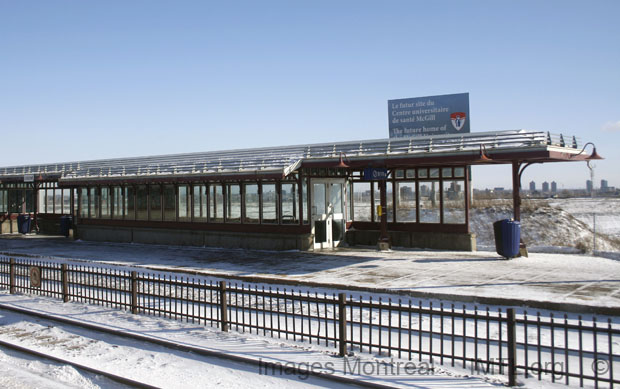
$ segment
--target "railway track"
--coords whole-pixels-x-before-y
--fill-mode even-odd
[[[78,327],[103,334],[107,334],[160,346],[173,350],[185,352],[203,356],[227,360],[254,366],[259,366],[263,368],[279,368],[277,364],[266,361],[218,352],[158,338],[154,338],[140,334],[118,330],[42,313],[7,305],[0,303],[0,310],[8,311],[70,326]],[[157,387],[114,374],[50,355],[0,340],[0,347],[5,347],[40,358],[72,366],[79,370],[102,376],[131,387],[142,388],[157,388]],[[327,380],[356,387],[383,389],[393,389],[392,386],[357,380],[352,378],[329,374],[318,371],[296,367],[292,367],[295,375],[308,375]]]
[[[71,366],[79,370],[85,371],[131,387],[149,389],[158,389],[158,387],[120,376],[110,373],[106,371],[97,369],[65,359],[52,356],[51,355],[42,353],[35,350],[24,347],[0,340],[0,348],[10,349],[25,354],[36,357],[42,360],[45,360]]]

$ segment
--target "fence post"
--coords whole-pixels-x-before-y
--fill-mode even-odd
[[[14,294],[16,286],[15,281],[15,260],[14,258],[10,258],[10,279],[9,284],[10,288],[10,294]]]
[[[347,355],[347,337],[346,328],[347,324],[346,315],[346,293],[339,293],[338,305],[339,317],[339,354],[342,358]]]
[[[136,314],[138,313],[137,292],[137,275],[136,271],[132,271],[131,274],[131,310],[132,314]]]
[[[67,264],[61,264],[62,287],[63,302],[68,302],[69,300],[68,281],[68,277]]]
[[[507,335],[508,357],[508,385],[512,387],[512,386],[516,386],[517,382],[516,359],[516,325],[515,312],[513,308],[509,308],[506,310],[507,316]]]
[[[220,281],[219,285],[220,305],[220,316],[221,324],[220,326],[221,330],[227,332],[228,330],[228,325],[227,304],[226,285],[226,281]]]

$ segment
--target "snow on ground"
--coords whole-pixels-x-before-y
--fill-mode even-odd
[[[498,297],[615,307],[620,306],[620,262],[612,259],[575,254],[532,253],[528,256],[505,261],[493,252],[457,252],[422,250],[395,250],[387,252],[358,248],[316,253],[298,252],[273,252],[265,251],[111,243],[86,242],[58,239],[16,238],[0,238],[0,252],[23,255],[87,260],[110,264],[145,267],[152,269],[195,272],[213,276],[257,276],[340,285],[344,288],[350,286],[469,296]]]
[[[51,362],[40,361],[33,357],[10,350],[5,350],[0,347],[0,388],[7,388],[18,389],[41,388],[57,389],[72,388],[83,388],[87,389],[102,388],[110,388],[119,387],[119,385],[94,376],[87,373],[82,373],[70,366],[66,366]]]
[[[597,214],[597,251],[620,253],[620,199],[604,198],[589,199],[585,198],[572,198],[568,199],[523,199],[521,216],[522,236],[530,251],[557,252],[591,252],[593,245],[593,212]],[[510,200],[495,199],[475,201],[470,215],[472,232],[476,233],[479,249],[495,251],[492,222],[499,220],[513,218],[513,206]]]
[[[586,224],[592,229],[594,220],[593,215],[596,215],[596,227],[597,233],[603,233],[616,238],[620,238],[620,199],[616,198],[570,198],[568,199],[550,199],[549,204],[553,207],[560,208],[568,212],[576,218]]]
[[[65,303],[47,298],[0,293],[0,303],[11,305],[116,329],[121,329],[155,338],[179,342],[183,344],[253,359],[306,368],[312,365],[314,370],[396,387],[437,388],[478,388],[494,386],[505,380],[503,376],[492,376],[484,379],[471,377],[472,372],[461,369],[450,369],[425,363],[416,362],[416,369],[394,371],[383,367],[387,363],[404,365],[407,361],[369,355],[350,356],[348,366],[343,359],[334,356],[334,350],[315,345],[299,344],[281,339],[270,339],[251,334],[234,332],[224,333],[216,329],[196,324],[128,313],[108,308],[75,303]],[[252,365],[177,351],[139,341],[129,340],[111,335],[95,333],[81,328],[30,317],[0,309],[0,339],[83,364],[110,371],[128,378],[165,388],[188,387],[264,388],[349,387],[345,384],[296,373],[282,374]],[[6,374],[0,383],[21,382],[24,388],[36,387],[40,384],[27,378],[39,374],[52,381],[75,387],[100,387],[93,381],[69,368],[51,365],[47,366],[42,362],[28,364],[0,349],[0,360],[6,361],[0,368]],[[59,371],[68,372],[61,380],[57,376]],[[356,360],[362,368],[354,370]]]

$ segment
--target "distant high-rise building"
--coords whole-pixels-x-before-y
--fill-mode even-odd
[[[592,182],[591,180],[587,180],[586,183],[586,188],[588,193],[592,192],[593,188]]]
[[[602,178],[600,186],[601,192],[605,192],[609,189],[608,185],[608,181],[603,179]]]
[[[543,181],[542,188],[542,192],[546,193],[549,192],[549,184],[546,180],[544,183]]]
[[[552,193],[556,193],[557,191],[557,183],[554,181],[552,181],[551,184],[551,191]]]
[[[531,181],[529,185],[529,188],[530,192],[534,192],[536,190],[536,186],[534,181]]]

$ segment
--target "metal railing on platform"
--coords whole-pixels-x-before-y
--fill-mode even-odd
[[[424,361],[466,369],[478,374],[508,375],[508,384],[515,385],[518,376],[538,378],[560,383],[614,387],[620,383],[618,376],[620,327],[609,318],[601,322],[595,316],[587,319],[579,315],[531,314],[525,311],[518,313],[513,309],[483,307],[405,300],[323,293],[210,280],[206,278],[122,270],[107,266],[88,266],[0,257],[0,288],[6,288],[11,293],[26,293],[128,310],[135,314],[144,314],[194,322],[230,330],[320,345],[338,350],[340,356],[356,353],[368,353],[380,356]]]

